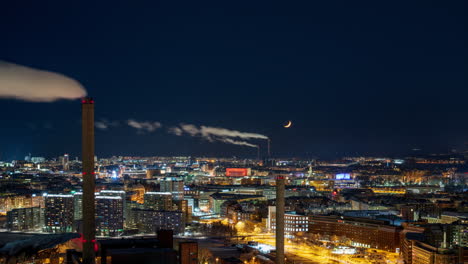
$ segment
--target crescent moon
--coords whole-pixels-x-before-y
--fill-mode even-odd
[[[288,124],[284,125],[284,128],[288,128],[291,127],[292,123],[292,121],[288,121]]]

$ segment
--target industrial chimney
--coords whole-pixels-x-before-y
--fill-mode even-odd
[[[82,203],[83,229],[83,264],[95,264],[95,255],[94,250],[96,241],[95,238],[95,179],[94,164],[94,102],[92,98],[87,97],[82,99],[82,157],[83,197]]]
[[[275,238],[276,242],[276,255],[275,264],[284,264],[285,259],[284,250],[284,233],[285,225],[284,221],[285,205],[285,180],[283,176],[277,176],[276,179],[276,234]]]

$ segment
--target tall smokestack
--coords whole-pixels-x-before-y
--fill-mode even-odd
[[[82,100],[82,163],[83,185],[82,216],[83,214],[83,264],[95,264],[95,259],[94,246],[96,242],[95,237],[95,183],[94,160],[94,102],[92,98],[87,97]]]
[[[267,144],[267,157],[270,158],[270,147],[271,141],[268,137]]]
[[[276,238],[275,236],[276,242],[276,259],[275,264],[284,264],[285,259],[284,250],[284,224],[285,202],[285,180],[283,176],[277,176],[276,181]]]

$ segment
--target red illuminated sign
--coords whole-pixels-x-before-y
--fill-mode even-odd
[[[239,177],[248,176],[248,169],[246,168],[226,168],[226,176],[235,177]]]

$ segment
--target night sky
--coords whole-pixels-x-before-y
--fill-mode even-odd
[[[462,150],[468,141],[467,36],[466,1],[346,1],[163,1],[42,1],[3,1],[0,5],[0,60],[61,73],[81,82],[96,100],[96,120],[104,119],[121,122],[130,119],[161,122],[164,126],[152,133],[142,134],[127,126],[113,127],[104,131],[96,130],[96,154],[100,157],[115,155],[175,155],[256,156],[256,149],[219,143],[212,143],[199,138],[172,135],[166,132],[167,127],[184,123],[219,127],[268,135],[272,140],[273,156],[290,157],[340,157],[344,155],[407,155],[414,147],[426,152],[446,152],[453,148]],[[10,100],[1,100],[0,160],[23,158],[29,151],[34,156],[80,155],[80,101],[63,101],[52,103],[32,103]],[[286,129],[281,127],[286,120],[293,120],[293,127]],[[266,151],[265,140],[250,140],[259,145]]]

